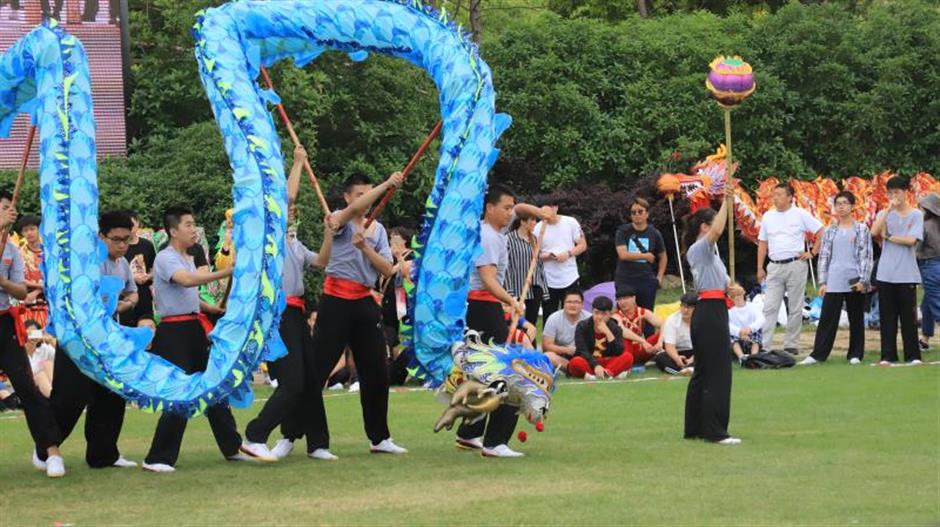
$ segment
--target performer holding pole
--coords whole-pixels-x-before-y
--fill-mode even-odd
[[[384,226],[377,222],[365,230],[365,213],[389,188],[400,186],[403,178],[401,172],[396,172],[380,185],[374,187],[365,175],[354,175],[347,179],[342,193],[347,207],[333,212],[327,220],[335,233],[313,335],[314,368],[317,387],[322,387],[345,349],[349,347],[354,357],[361,386],[360,397],[366,433],[370,443],[370,453],[406,454],[407,450],[394,443],[390,435],[387,419],[388,409],[388,381],[386,345],[381,326],[381,311],[371,294],[379,274],[390,277],[394,271],[388,239]],[[312,422],[310,428],[318,433],[316,437],[308,437],[308,451],[329,450],[329,433],[325,409],[321,398],[311,401]]]
[[[51,399],[58,425],[64,440],[68,438],[82,414],[86,412],[84,431],[86,442],[86,463],[92,468],[118,467],[123,468],[137,467],[137,463],[129,461],[120,455],[117,442],[123,426],[126,404],[123,398],[87,377],[82,373],[63,349],[56,352]],[[132,235],[133,223],[131,216],[123,212],[113,211],[102,214],[99,224],[99,236],[108,247],[107,258],[101,264],[101,276],[113,276],[121,279],[123,286],[119,294],[115,316],[122,315],[134,309],[138,301],[137,285],[125,256]],[[38,468],[46,463],[46,456],[37,448],[38,462],[34,460]]]
[[[716,328],[728,328],[728,301],[726,295],[728,276],[723,263],[715,248],[717,241],[725,230],[728,215],[733,204],[733,197],[729,191],[722,201],[722,205],[717,213],[711,208],[701,209],[691,217],[686,232],[687,258],[699,299],[692,316],[690,329],[692,346],[695,351],[695,369],[687,390],[685,413],[685,427],[684,438],[689,439],[700,439],[725,445],[740,444],[740,439],[731,437],[727,431],[730,415],[731,381],[731,345],[726,331],[716,331]]]
[[[289,352],[286,356],[268,364],[269,370],[278,382],[277,387],[256,418],[249,423],[245,429],[246,443],[243,447],[259,458],[271,454],[279,459],[286,457],[293,448],[293,441],[306,434],[308,440],[308,456],[314,459],[331,460],[338,459],[326,448],[320,448],[314,441],[319,434],[311,431],[310,406],[322,407],[322,385],[317,383],[314,367],[315,361],[311,335],[306,323],[306,304],[304,298],[304,271],[317,267],[325,268],[330,259],[334,233],[327,226],[323,233],[323,240],[319,253],[311,251],[298,239],[295,231],[289,230],[286,243],[287,249],[284,266],[282,286],[287,297],[287,306],[281,318],[279,332]],[[288,180],[288,223],[294,223],[297,214],[295,202],[301,171],[306,164],[307,156],[303,147],[298,145],[294,151],[294,159]],[[271,432],[280,424],[284,437],[269,451],[266,444]]]

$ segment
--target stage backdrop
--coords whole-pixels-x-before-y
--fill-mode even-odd
[[[126,36],[126,22],[122,21],[121,12],[126,13],[126,0],[0,0],[0,51],[6,51],[11,44],[41,22],[44,16],[53,16],[66,26],[67,30],[83,42],[90,64],[93,91],[94,111],[97,127],[97,150],[99,159],[110,156],[124,157],[126,153],[125,94],[125,63],[123,59],[122,33]],[[19,166],[30,120],[21,114],[14,123],[9,139],[0,140],[0,169],[15,169]],[[34,143],[30,156],[30,167],[38,167],[37,146]]]

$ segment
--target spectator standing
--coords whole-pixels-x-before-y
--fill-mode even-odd
[[[518,211],[507,236],[508,262],[504,283],[504,287],[511,296],[518,298],[521,293],[532,259],[532,255],[537,239],[533,232],[537,223],[537,218],[525,211]],[[525,308],[524,318],[535,325],[544,305],[546,314],[550,297],[545,278],[544,263],[538,258],[527,296],[523,300]]]
[[[587,244],[581,227],[575,218],[558,214],[558,199],[546,201],[547,217],[536,225],[534,233],[537,238],[542,229],[546,229],[539,255],[544,264],[545,277],[550,296],[547,308],[542,312],[546,320],[554,311],[558,310],[567,290],[571,288],[579,287],[579,276],[576,258],[587,250]]]
[[[905,361],[915,364],[921,364],[921,351],[918,343],[915,312],[916,306],[916,287],[922,281],[916,260],[916,246],[924,237],[923,214],[908,203],[909,179],[894,175],[886,184],[890,207],[879,214],[872,227],[872,235],[882,237],[882,249],[876,277],[878,285],[878,296],[880,312],[881,364],[887,365],[898,361],[897,344],[898,321],[900,325]]]
[[[929,340],[934,334],[935,313],[940,313],[940,197],[935,193],[931,193],[920,199],[919,204],[924,214],[924,240],[918,247],[918,255],[924,291],[921,307],[922,316],[921,327],[921,332],[924,338],[920,344],[922,350],[929,349]]]
[[[823,235],[818,265],[819,293],[823,298],[812,354],[799,363],[807,365],[827,360],[835,339],[844,304],[848,315],[850,336],[847,358],[852,365],[860,364],[864,354],[864,317],[865,295],[870,285],[871,270],[873,265],[871,233],[865,224],[854,220],[852,213],[856,200],[852,192],[844,191],[836,195],[834,202],[837,220],[826,229]]]
[[[770,349],[781,303],[786,295],[788,316],[783,350],[792,354],[798,354],[798,341],[802,323],[803,305],[808,269],[807,263],[818,252],[821,241],[822,223],[807,212],[793,204],[794,190],[789,184],[781,183],[773,190],[772,199],[774,207],[762,216],[758,238],[757,279],[762,282],[766,279],[764,299],[764,313],[765,323],[762,333],[764,349]],[[806,251],[805,237],[808,232],[816,236],[816,242],[812,251]],[[764,264],[768,256],[770,261],[765,272]]]
[[[654,309],[656,296],[666,271],[667,255],[662,234],[653,226],[648,224],[649,201],[638,197],[633,199],[629,207],[631,222],[623,225],[616,231],[615,244],[618,260],[615,275],[615,285],[618,289],[628,285],[636,291],[636,302],[639,306],[649,310]]]

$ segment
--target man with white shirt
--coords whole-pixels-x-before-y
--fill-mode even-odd
[[[576,257],[587,250],[587,244],[582,230],[577,220],[572,217],[558,214],[558,198],[550,198],[542,207],[549,211],[547,218],[537,224],[534,233],[538,239],[542,229],[546,229],[540,250],[540,257],[544,264],[546,283],[549,289],[550,297],[542,315],[545,320],[555,311],[559,309],[567,290],[579,287],[579,276]]]
[[[758,239],[757,268],[757,279],[762,282],[766,281],[764,304],[763,348],[769,349],[772,343],[778,312],[785,293],[788,300],[788,315],[784,345],[784,350],[792,354],[798,354],[798,341],[802,320],[802,308],[808,269],[807,262],[819,253],[823,224],[806,211],[793,205],[794,190],[789,184],[781,183],[773,190],[772,201],[775,208],[766,212],[762,218]],[[816,237],[812,251],[806,251],[805,236],[808,232]],[[770,262],[765,272],[764,264],[769,255]]]
[[[663,325],[662,336],[664,347],[654,358],[654,362],[660,370],[671,375],[692,375],[693,369],[694,353],[691,338],[691,332],[690,328],[691,318],[698,300],[698,294],[690,292],[684,294],[680,300],[680,309],[668,317]]]

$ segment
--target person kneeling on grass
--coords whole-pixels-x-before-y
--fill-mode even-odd
[[[568,363],[567,371],[569,376],[588,380],[603,379],[611,377],[619,379],[625,378],[633,364],[633,356],[623,348],[623,335],[619,325],[612,318],[613,303],[609,298],[601,296],[594,299],[592,303],[592,317],[579,322],[575,331],[575,354]]]
[[[696,293],[685,293],[680,300],[680,310],[667,317],[662,330],[662,338],[664,350],[658,353],[654,358],[655,365],[666,374],[690,376],[694,371],[694,354],[692,345],[690,325],[693,312],[698,301]]]
[[[729,311],[729,329],[733,355],[743,365],[746,355],[760,353],[762,340],[762,328],[765,322],[763,314],[753,305],[747,302],[744,288],[736,283],[728,287],[728,294],[734,305]]]

